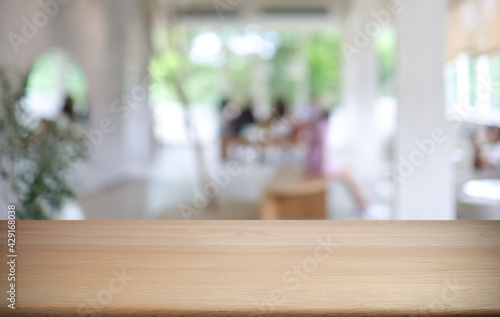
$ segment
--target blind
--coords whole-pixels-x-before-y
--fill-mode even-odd
[[[469,52],[478,55],[491,53],[500,51],[500,0],[460,0],[452,3],[448,14],[447,21],[448,32],[447,33],[448,48],[447,53],[449,59],[453,59],[461,52]]]

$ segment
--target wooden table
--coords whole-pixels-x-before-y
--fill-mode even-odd
[[[500,222],[442,222],[280,221],[271,222],[255,221],[78,221],[71,222],[45,221],[18,221],[17,225],[16,310],[8,309],[5,297],[0,308],[0,316],[260,316],[411,316],[422,315],[445,316],[500,316]],[[7,222],[0,223],[1,249],[4,259],[0,273],[2,292],[6,295],[8,267],[5,262]]]
[[[261,149],[272,146],[277,147],[290,149],[298,146],[299,140],[295,137],[286,137],[274,138],[270,140],[261,140],[263,141],[255,140],[251,140],[243,136],[235,135],[229,135],[227,136],[221,136],[221,142],[220,153],[221,159],[226,160],[228,157],[228,151],[230,146],[235,145],[246,145],[251,146],[255,149]]]

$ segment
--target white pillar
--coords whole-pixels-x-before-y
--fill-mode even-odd
[[[348,126],[349,164],[359,180],[366,184],[374,180],[380,172],[381,152],[381,147],[375,126],[374,108],[378,92],[378,78],[377,59],[374,44],[374,34],[370,34],[375,21],[371,13],[378,8],[378,1],[353,0],[343,25],[343,71],[342,90],[343,106],[347,114]],[[348,48],[354,49],[350,52]]]
[[[128,28],[126,36],[126,51],[124,52],[126,59],[125,68],[126,76],[125,92],[131,96],[136,104],[131,115],[123,123],[124,127],[123,134],[124,148],[126,163],[126,172],[132,175],[143,174],[147,169],[151,157],[153,141],[151,113],[148,100],[149,96],[149,83],[153,84],[159,79],[148,73],[150,58],[150,50],[148,40],[149,33],[148,22],[143,11],[148,9],[144,7],[148,3],[133,2],[131,7],[135,10],[128,10],[129,22],[126,27]]]
[[[124,17],[118,14],[120,6],[126,6],[126,1],[113,1],[104,2],[88,1],[77,1],[72,8],[75,12],[74,24],[87,26],[74,29],[72,34],[79,40],[67,40],[80,57],[84,70],[86,71],[89,91],[89,122],[87,144],[90,144],[89,158],[85,163],[81,172],[83,177],[82,192],[96,191],[122,179],[125,171],[124,148],[123,134],[124,130],[124,121],[121,110],[127,108],[128,112],[132,112],[126,103],[122,102],[124,75],[125,32],[121,23]],[[88,15],[93,17],[92,28],[88,28]],[[113,110],[120,105],[120,112]]]
[[[397,176],[395,198],[395,219],[455,219],[452,163],[448,155],[448,144],[445,140],[451,138],[444,119],[445,113],[445,98],[443,73],[445,58],[445,30],[447,1],[419,0],[401,0],[402,10],[397,17],[398,44],[397,59],[397,79],[399,111],[398,116],[398,131],[395,142],[395,162],[394,171]]]
[[[270,112],[271,107],[269,103],[269,84],[270,70],[269,63],[263,60],[259,57],[255,56],[256,61],[256,65],[254,69],[252,83],[252,100],[254,104],[254,115],[259,119],[266,119]]]

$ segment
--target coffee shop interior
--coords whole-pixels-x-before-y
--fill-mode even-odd
[[[277,219],[384,220],[411,220],[500,219],[500,1],[496,0],[374,0],[252,0],[44,0],[0,1],[0,137],[1,205],[17,204],[19,219],[116,220],[273,220]],[[0,219],[8,219],[5,207]]]

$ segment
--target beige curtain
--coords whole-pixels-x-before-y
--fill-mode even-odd
[[[500,0],[460,0],[452,2],[450,6],[447,23],[448,29],[447,42],[448,50],[447,54],[449,59],[453,59],[461,52],[469,52],[476,55],[493,53],[494,52],[500,52]]]

